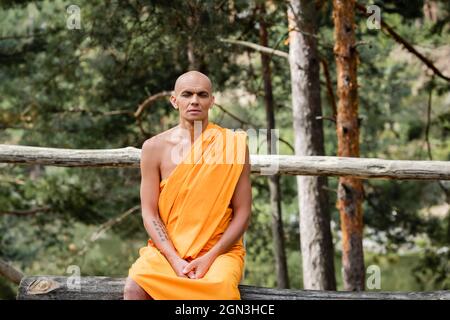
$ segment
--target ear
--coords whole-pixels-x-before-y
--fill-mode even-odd
[[[214,105],[215,101],[215,97],[213,95],[212,98],[211,104],[209,108],[210,110]]]
[[[172,95],[171,94],[170,101],[172,105],[175,109],[179,109],[178,108],[176,101],[176,97]]]

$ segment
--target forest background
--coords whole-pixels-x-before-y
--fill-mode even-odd
[[[229,38],[259,44],[260,21],[265,20],[268,33],[268,47],[289,52],[287,2],[277,1],[58,1],[0,1],[0,144],[79,149],[141,148],[146,139],[177,124],[178,115],[166,98],[157,98],[137,119],[133,114],[148,97],[172,90],[175,79],[183,72],[195,68],[208,74],[213,81],[217,105],[210,111],[210,120],[228,129],[266,128],[261,53],[251,47],[222,41]],[[69,265],[79,266],[82,275],[125,276],[148,237],[143,226],[139,208],[140,171],[135,168],[71,168],[35,165],[0,164],[0,258],[28,275],[48,274],[67,275]],[[367,17],[356,12],[356,35],[358,55],[359,115],[361,119],[360,157],[406,160],[450,160],[450,103],[449,82],[435,75],[418,59],[382,30],[369,28]],[[363,180],[365,195],[363,205],[365,266],[377,265],[381,272],[381,290],[412,291],[450,289],[450,207],[444,189],[450,186],[443,181],[370,180]],[[375,1],[361,5],[377,5],[384,21],[426,57],[445,75],[450,75],[450,1]],[[252,221],[245,237],[247,254],[243,284],[276,287],[277,283],[267,177],[252,175],[253,193]],[[294,176],[282,175],[280,181],[285,246],[290,288],[303,288],[297,185]],[[292,155],[294,141],[289,63],[282,57],[270,55],[276,127],[286,143],[280,143],[280,154]],[[318,52],[327,63],[332,86],[336,92],[336,72],[331,1],[316,1],[318,16]],[[320,70],[325,156],[337,155],[336,125],[330,120],[333,110],[325,74]],[[341,259],[341,235],[338,209],[331,205],[331,230],[333,237],[337,289],[342,290]],[[13,299],[18,287],[0,275],[0,298]],[[336,203],[337,177],[328,177],[329,204]],[[80,9],[80,26],[70,25],[71,4]]]

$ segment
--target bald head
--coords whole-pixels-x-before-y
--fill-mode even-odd
[[[208,77],[204,74],[200,72],[196,71],[190,71],[183,74],[178,77],[175,83],[174,91],[176,96],[180,93],[183,88],[189,86],[199,87],[203,87],[208,90],[209,94],[213,93],[212,92],[212,83]]]

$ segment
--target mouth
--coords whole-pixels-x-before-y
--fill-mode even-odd
[[[196,114],[201,113],[201,110],[193,109],[191,110],[186,111],[189,113],[193,113]]]

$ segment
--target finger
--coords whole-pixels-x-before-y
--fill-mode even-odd
[[[187,264],[183,269],[182,272],[185,274],[190,272],[194,268],[194,264],[192,263]]]
[[[194,271],[191,271],[188,273],[188,277],[192,279],[195,279],[196,277],[196,275]]]
[[[187,269],[188,268],[184,268],[182,271],[183,274],[187,274],[191,272],[192,271],[191,268]]]
[[[197,279],[199,279],[203,278],[203,277],[205,273],[198,270],[196,270],[196,274],[195,275]]]
[[[208,272],[209,268],[201,267],[197,268],[196,269],[196,277],[199,278],[203,278],[206,274]]]

